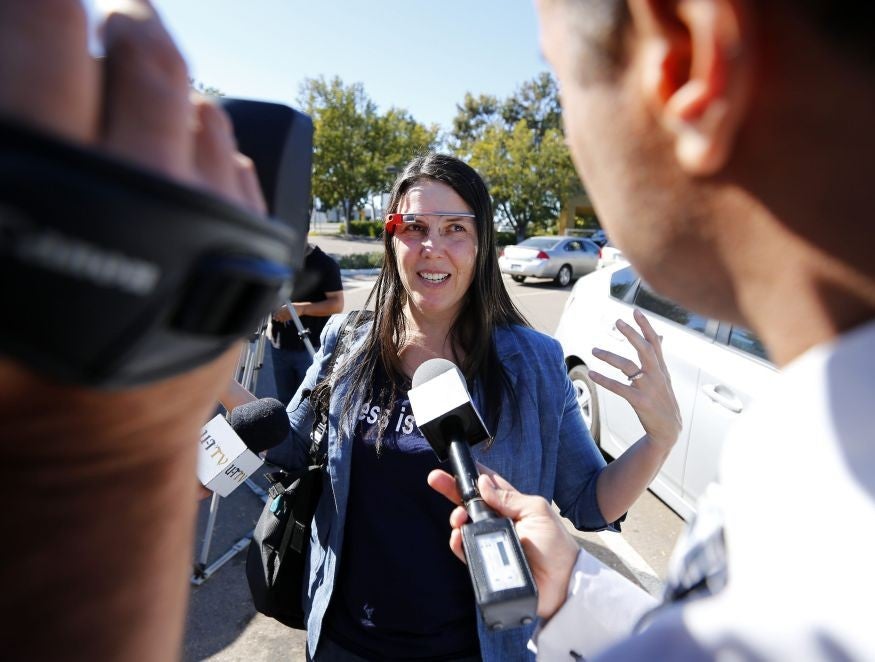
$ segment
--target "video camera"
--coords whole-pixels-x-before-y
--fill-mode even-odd
[[[240,150],[254,160],[272,217],[269,221],[201,191],[188,188],[123,161],[7,121],[0,122],[0,294],[8,310],[0,332],[0,352],[40,372],[66,382],[108,388],[126,387],[174,375],[214,359],[238,339],[251,333],[266,315],[286,301],[292,290],[294,275],[303,262],[309,218],[313,126],[309,117],[280,104],[224,98],[220,102],[231,117]]]

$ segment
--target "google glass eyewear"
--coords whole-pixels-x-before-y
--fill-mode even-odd
[[[390,236],[394,234],[395,229],[402,224],[410,224],[416,222],[417,217],[426,217],[430,216],[447,217],[459,217],[476,219],[476,214],[469,212],[419,212],[415,213],[391,213],[386,216],[385,230]]]

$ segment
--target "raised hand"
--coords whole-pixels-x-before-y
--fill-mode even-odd
[[[652,443],[667,451],[676,443],[682,427],[679,407],[671,383],[671,378],[665,363],[662,351],[661,340],[643,313],[636,309],[633,315],[641,330],[641,334],[622,320],[617,320],[616,327],[628,340],[638,354],[640,366],[633,361],[612,352],[598,348],[592,352],[595,357],[616,368],[626,375],[628,382],[622,383],[590,369],[589,376],[597,384],[627,400],[633,408]]]

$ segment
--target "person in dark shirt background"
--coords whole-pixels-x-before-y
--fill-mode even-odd
[[[338,263],[314,244],[309,243],[303,269],[291,303],[304,328],[309,330],[309,338],[314,350],[319,348],[321,332],[330,316],[343,311],[344,305],[341,276]],[[312,362],[312,357],[300,337],[288,304],[274,312],[268,331],[272,346],[272,361],[277,399],[288,404]]]

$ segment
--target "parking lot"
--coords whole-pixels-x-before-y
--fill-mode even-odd
[[[193,589],[185,642],[184,659],[235,662],[304,658],[304,633],[289,629],[254,612],[245,582],[243,551],[202,585]],[[682,527],[680,518],[648,492],[631,510],[620,534],[603,533],[587,534],[573,532],[583,547],[651,592],[659,592],[659,579],[664,576],[669,554]],[[505,281],[515,303],[538,330],[553,334],[571,288],[559,288],[547,281],[528,281],[522,284],[512,282],[508,276]],[[249,489],[241,488],[221,503],[209,559],[214,560],[251,529],[261,509],[261,502]],[[374,275],[346,274],[344,280],[346,311],[363,307],[374,281]],[[381,244],[372,240],[346,241],[338,237],[312,237],[327,252],[336,254],[377,251]],[[266,365],[259,382],[259,395],[270,395],[270,368]],[[201,544],[209,501],[201,505],[197,545]]]

